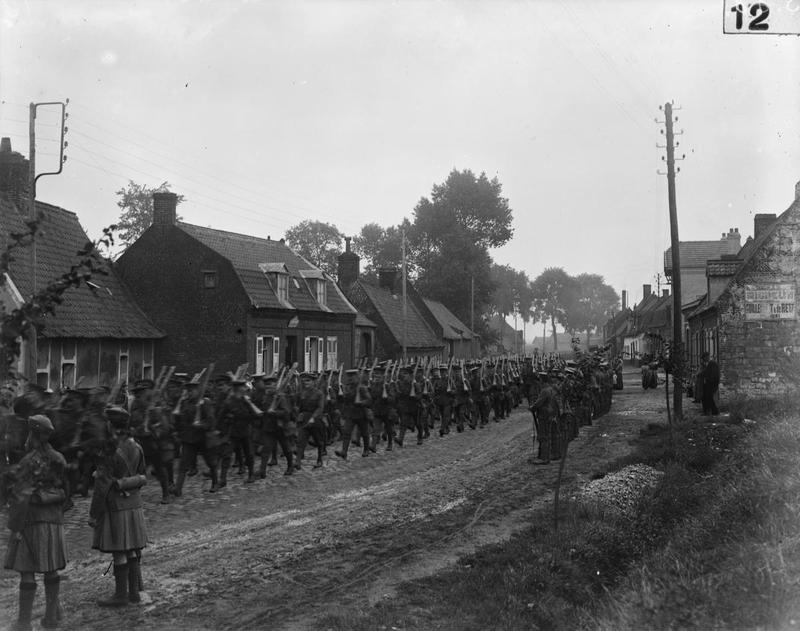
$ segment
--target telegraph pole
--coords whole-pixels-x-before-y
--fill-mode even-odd
[[[403,228],[402,235],[402,290],[403,312],[403,328],[402,351],[402,357],[405,361],[407,354],[407,307],[406,284],[406,247],[405,232]]]
[[[680,257],[675,185],[676,170],[675,166],[674,141],[672,103],[668,102],[662,107],[665,115],[668,195],[670,223],[672,266],[673,322],[673,337],[670,357],[672,365],[673,379],[673,410],[676,422],[680,423],[683,419],[682,408],[683,359],[681,295]]]
[[[30,221],[36,221],[40,218],[36,208],[36,185],[38,178],[47,175],[56,175],[61,173],[66,159],[64,151],[68,144],[64,139],[67,132],[66,120],[68,116],[66,109],[69,99],[64,102],[29,103],[29,146],[28,213]],[[41,106],[61,106],[61,138],[58,170],[36,174],[36,123],[37,109]],[[38,357],[37,340],[38,333],[33,326],[29,336],[29,348],[27,354],[27,363],[22,372],[27,375],[32,382],[36,382],[37,378]],[[37,259],[36,234],[31,237],[30,252],[31,278],[32,296],[37,293]]]

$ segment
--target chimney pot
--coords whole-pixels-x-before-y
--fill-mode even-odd
[[[651,285],[649,284],[643,284],[643,298],[647,298],[651,293]]]
[[[379,269],[378,273],[379,277],[379,287],[389,290],[395,296],[398,292],[398,279],[400,272],[396,267],[384,267]]]
[[[662,297],[666,297],[669,296],[669,289],[662,289]]]
[[[773,213],[760,213],[755,215],[754,220],[754,240],[759,238],[777,218],[777,215]]]
[[[11,145],[11,141],[10,137],[3,137],[0,140],[0,152],[5,153],[10,153],[12,150]]]
[[[360,269],[360,257],[352,251],[350,245],[351,241],[351,237],[345,237],[346,247],[345,251],[338,256],[337,263],[337,275],[339,284],[342,289],[346,291],[358,280]]]
[[[621,295],[622,308],[624,311],[627,307],[627,298],[628,298],[627,294],[627,290],[622,290]]]
[[[176,209],[177,205],[177,194],[170,192],[155,192],[152,197],[153,199],[153,225],[175,225],[177,221]]]

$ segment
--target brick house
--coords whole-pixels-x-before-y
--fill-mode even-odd
[[[382,268],[379,272],[378,284],[374,285],[360,278],[360,257],[350,250],[350,238],[346,238],[346,249],[338,258],[338,277],[340,286],[350,301],[368,322],[372,322],[375,328],[371,332],[373,343],[373,356],[382,359],[396,359],[402,356],[403,342],[405,337],[406,354],[412,356],[439,355],[443,358],[468,358],[477,355],[477,336],[441,303],[421,297],[410,281],[406,281],[406,314],[404,319],[402,292],[402,278],[400,270],[393,268]],[[362,328],[361,337],[366,338],[367,332]]]
[[[301,370],[316,370],[353,364],[356,311],[329,276],[295,253],[283,242],[193,225],[176,221],[176,194],[155,192],[153,224],[118,258],[117,268],[145,312],[167,334],[157,353],[159,363],[176,365],[187,371],[196,371],[214,361],[220,370],[229,370],[247,361],[252,371],[269,373],[281,365],[297,362]]]
[[[111,385],[121,379],[126,382],[153,376],[156,348],[164,334],[147,317],[109,263],[108,275],[94,275],[90,282],[66,291],[54,314],[46,317],[44,328],[38,331],[35,353],[26,342],[16,370],[45,388],[54,390],[75,386],[79,379],[88,384]],[[42,217],[35,241],[35,276],[33,270],[31,245],[15,249],[9,271],[0,290],[0,301],[5,309],[14,309],[34,293],[34,287],[41,289],[79,262],[76,255],[90,240],[82,228],[76,214],[62,208],[37,201],[36,208]],[[27,211],[27,160],[11,149],[10,141],[5,137],[0,148],[0,242],[6,243],[10,233],[25,233],[25,223],[29,218]]]
[[[706,350],[718,360],[721,372],[721,389],[752,396],[771,395],[797,391],[800,387],[800,327],[798,323],[795,297],[800,279],[800,185],[798,181],[793,202],[780,216],[761,214],[755,216],[753,239],[747,242],[736,258],[724,258],[708,261],[706,296],[687,317],[689,345],[694,355]]]

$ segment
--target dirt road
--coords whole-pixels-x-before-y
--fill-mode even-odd
[[[522,405],[509,418],[481,429],[430,437],[421,447],[409,442],[405,448],[364,458],[355,449],[346,463],[332,457],[321,470],[306,470],[285,478],[279,466],[270,470],[266,479],[244,486],[242,476],[234,476],[219,494],[206,493],[209,483],[196,476],[185,487],[183,497],[170,506],[159,506],[157,484],[148,485],[146,511],[152,543],[145,551],[142,565],[146,590],[143,604],[112,611],[95,607],[94,600],[114,590],[112,574],[105,575],[110,558],[90,549],[91,532],[87,525],[88,500],[79,500],[68,514],[67,534],[70,560],[62,584],[65,629],[146,628],[150,629],[311,628],[315,618],[323,613],[360,610],[392,595],[403,580],[431,574],[483,544],[500,541],[531,521],[533,504],[551,501],[558,466],[534,467],[528,462],[532,453],[530,413]],[[587,481],[602,463],[626,454],[629,440],[644,424],[663,417],[664,390],[643,392],[630,372],[624,391],[616,392],[612,413],[581,429],[581,436],[571,444],[564,479],[570,487]],[[0,620],[7,621],[16,610],[17,575],[4,570],[0,580]],[[43,614],[43,589],[39,588],[34,614]]]

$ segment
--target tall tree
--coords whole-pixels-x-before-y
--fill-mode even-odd
[[[154,188],[129,180],[128,185],[114,193],[119,197],[117,204],[122,211],[116,225],[119,232],[118,238],[126,246],[132,244],[152,224],[153,216],[153,206],[152,195],[156,192],[170,192],[170,184],[166,181]],[[177,204],[182,203],[186,198],[182,195],[177,195]]]
[[[354,240],[354,250],[361,257],[363,264],[362,272],[363,276],[369,279],[376,279],[378,271],[381,267],[394,267],[399,268],[402,264],[402,233],[410,231],[410,223],[406,218],[402,224],[385,228],[375,223],[365,224]],[[406,254],[407,272],[410,277],[416,277],[415,255],[410,242],[407,242]]]
[[[592,332],[600,328],[613,314],[619,307],[619,297],[615,290],[605,282],[603,277],[596,274],[584,273],[575,277],[577,288],[577,295],[568,317],[570,324],[575,331],[586,331],[586,345],[588,349]]]
[[[489,304],[492,290],[489,247],[499,247],[508,241],[513,234],[511,209],[502,194],[502,186],[496,177],[490,181],[484,173],[476,177],[471,170],[458,171],[454,169],[444,183],[433,186],[430,198],[421,198],[414,210],[414,219],[408,233],[408,239],[417,268],[418,284],[426,295],[442,302],[466,323],[470,323],[471,305],[471,287],[474,283],[474,311],[477,319]]]
[[[532,295],[543,317],[549,319],[552,327],[554,348],[558,348],[557,344],[556,321],[568,330],[572,329],[569,319],[569,314],[574,308],[577,292],[577,284],[574,278],[561,268],[546,268],[531,284]]]
[[[299,254],[324,271],[335,278],[337,271],[337,258],[341,250],[341,244],[344,237],[335,225],[317,221],[305,220],[285,231],[285,238],[288,245]]]

